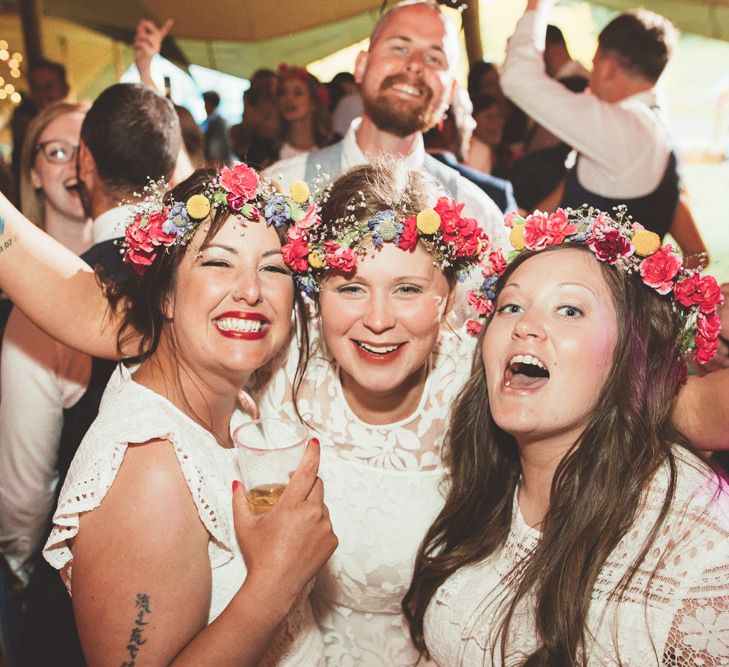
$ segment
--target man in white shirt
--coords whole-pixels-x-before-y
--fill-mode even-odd
[[[576,150],[576,164],[568,171],[563,192],[556,195],[554,205],[577,206],[587,203],[607,211],[623,202],[635,219],[662,236],[669,230],[687,255],[702,252],[705,248],[691,216],[677,216],[681,186],[671,140],[660,106],[656,84],[671,56],[676,37],[673,27],[667,19],[644,10],[619,15],[601,32],[589,81],[590,93],[573,93],[546,73],[543,55],[548,14],[554,0],[528,0],[526,10],[509,42],[501,80],[505,94],[537,122]]]
[[[12,572],[27,586],[25,595],[26,609],[21,625],[21,664],[84,664],[75,634],[70,600],[55,570],[42,560],[38,551],[50,528],[49,520],[58,492],[80,440],[95,417],[103,390],[115,363],[94,359],[64,346],[44,334],[16,308],[9,319],[2,346],[0,370],[0,550]],[[150,179],[169,178],[174,168],[181,137],[178,117],[171,102],[142,84],[116,84],[100,94],[86,116],[82,126],[77,167],[80,193],[88,216],[94,218],[92,230],[95,245],[82,256],[89,264],[100,268],[108,278],[123,279],[128,274],[115,241],[123,235],[130,208],[119,203],[135,200]]]
[[[354,76],[360,88],[364,109],[362,117],[351,124],[342,141],[323,149],[275,163],[264,172],[269,177],[279,180],[286,189],[294,180],[312,181],[321,176],[334,177],[350,168],[382,157],[402,159],[410,169],[427,171],[438,180],[451,197],[466,204],[464,213],[479,220],[496,247],[504,247],[506,239],[501,212],[496,205],[476,186],[448,167],[439,163],[425,153],[422,134],[443,118],[455,90],[455,72],[458,60],[457,34],[434,2],[421,0],[399,3],[381,17],[372,32],[368,51],[360,52],[356,60]]]

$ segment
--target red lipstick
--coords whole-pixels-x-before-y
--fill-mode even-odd
[[[217,330],[223,337],[240,340],[259,340],[265,337],[268,331],[269,320],[261,314],[256,312],[240,311],[226,311],[215,318],[214,323]],[[242,320],[257,321],[262,323],[260,330],[256,331],[223,330],[218,325],[218,321],[229,318]]]

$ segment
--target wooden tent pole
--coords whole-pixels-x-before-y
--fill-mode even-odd
[[[483,50],[480,32],[479,9],[479,0],[466,0],[462,16],[463,25],[467,56],[469,64],[483,60]]]
[[[25,45],[25,52],[30,66],[42,59],[43,59],[43,51],[40,26],[40,17],[39,4],[40,0],[18,0],[18,5]]]

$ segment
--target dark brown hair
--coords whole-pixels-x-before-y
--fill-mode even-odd
[[[598,42],[600,51],[616,56],[622,67],[633,76],[638,76],[652,83],[657,81],[671,58],[676,42],[676,32],[670,21],[661,15],[645,10],[634,10],[620,15],[608,24],[599,35]]]
[[[328,94],[325,88],[316,77],[303,68],[294,66],[281,69],[278,74],[277,90],[280,97],[284,80],[291,80],[298,81],[304,84],[310,99],[312,107],[311,123],[315,143],[318,148],[326,147],[331,143],[333,136],[332,122],[328,104]],[[285,141],[288,129],[286,121],[281,118],[280,141]]]
[[[107,283],[107,294],[112,308],[123,307],[123,318],[118,337],[118,350],[128,349],[132,341],[139,340],[137,355],[125,359],[125,363],[138,363],[152,356],[158,347],[164,329],[165,315],[165,306],[175,287],[178,268],[189,246],[180,243],[160,252],[142,276],[134,276],[119,284]],[[199,169],[164,196],[167,203],[187,201],[192,195],[203,193],[218,174],[218,170],[211,168]],[[309,350],[305,303],[295,288],[294,298],[300,357],[297,375],[302,372]],[[205,248],[220,230],[231,214],[225,207],[215,207],[210,215],[208,228],[200,248]],[[286,242],[286,226],[275,229],[282,244]],[[262,220],[259,224],[267,224]]]
[[[678,354],[681,329],[669,303],[641,283],[640,277],[599,264],[615,305],[619,331],[610,372],[581,436],[557,467],[551,486],[549,509],[542,524],[542,537],[537,547],[509,576],[515,591],[512,598],[505,600],[501,617],[493,621],[491,653],[501,651],[502,661],[514,647],[507,646],[509,626],[517,605],[534,595],[536,631],[543,645],[522,664],[532,667],[539,666],[586,664],[586,622],[593,586],[607,559],[636,518],[644,492],[660,465],[668,468],[668,485],[658,519],[613,595],[622,596],[661,529],[674,495],[677,471],[672,445],[687,446],[685,438],[671,425],[671,404],[686,375],[686,363]],[[426,535],[416,560],[413,581],[402,605],[415,643],[422,654],[428,654],[423,633],[423,616],[435,592],[457,569],[483,560],[501,549],[511,529],[513,500],[522,471],[515,439],[496,425],[490,411],[481,349],[488,322],[480,337],[470,376],[454,404],[445,446],[451,485],[445,506]],[[517,267],[537,253],[525,252],[511,264],[496,286],[500,291]],[[564,246],[555,246],[541,252],[560,251]]]

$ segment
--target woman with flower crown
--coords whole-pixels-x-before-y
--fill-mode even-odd
[[[299,412],[323,439],[322,475],[326,478],[328,501],[341,546],[315,585],[314,598],[317,618],[324,632],[328,664],[412,664],[416,656],[398,607],[409,582],[414,554],[426,528],[443,504],[438,485],[444,472],[440,452],[446,409],[469,374],[463,360],[473,350],[468,338],[449,331],[445,321],[457,273],[487,254],[487,277],[506,263],[498,253],[492,253],[476,222],[461,217],[456,203],[437,198],[437,190],[420,175],[364,166],[337,182],[323,202],[321,219],[307,213],[290,230],[283,253],[301,288],[317,300],[321,337],[314,332],[313,355],[299,383],[295,355],[277,361],[278,373],[260,372],[253,388],[263,413]],[[558,228],[564,225],[561,215],[534,217],[541,227]],[[489,309],[484,295],[473,294],[470,300],[483,313]],[[99,315],[74,306],[83,320],[97,322]],[[285,207],[272,206],[270,216],[289,217]],[[291,402],[291,385],[299,384],[297,403]],[[83,341],[98,353],[100,341]],[[301,183],[293,196],[304,199]],[[474,321],[469,328],[475,332],[480,324]]]
[[[198,171],[164,197],[144,200],[126,229],[124,255],[139,277],[106,289],[121,318],[120,342],[132,331],[136,354],[117,369],[105,392],[97,418],[82,441],[65,481],[44,555],[60,572],[71,594],[80,639],[88,664],[152,664],[319,665],[323,659],[323,646],[304,589],[336,546],[317,473],[318,443],[312,443],[277,505],[263,517],[253,516],[236,479],[238,475],[230,434],[230,420],[240,388],[251,374],[272,358],[289,339],[294,292],[291,276],[280,254],[286,227],[266,216],[267,203],[281,198],[244,165],[231,169]],[[289,199],[288,205],[303,216],[306,207]]]
[[[251,389],[262,415],[297,414],[315,430],[322,443],[321,473],[340,547],[317,577],[311,599],[324,639],[328,665],[412,665],[417,658],[400,607],[410,581],[414,553],[443,501],[440,483],[444,473],[440,449],[447,408],[469,372],[462,360],[474,346],[468,334],[450,329],[447,322],[457,282],[489,249],[489,239],[475,220],[460,216],[462,206],[440,195],[438,187],[425,175],[398,167],[362,165],[337,178],[320,196],[320,217],[302,219],[291,226],[282,253],[302,291],[315,300],[310,360],[299,378],[295,354],[261,375]]]
[[[470,377],[454,405],[446,445],[450,487],[446,503],[424,540],[404,607],[417,648],[443,667],[462,665],[661,665],[678,667],[726,665],[729,657],[729,495],[726,481],[689,448],[686,438],[670,424],[670,405],[685,379],[687,353],[705,362],[716,348],[718,291],[715,281],[682,269],[682,258],[637,224],[590,210],[562,212],[559,217],[512,218],[512,262],[490,262],[478,297],[483,303],[483,326]]]

